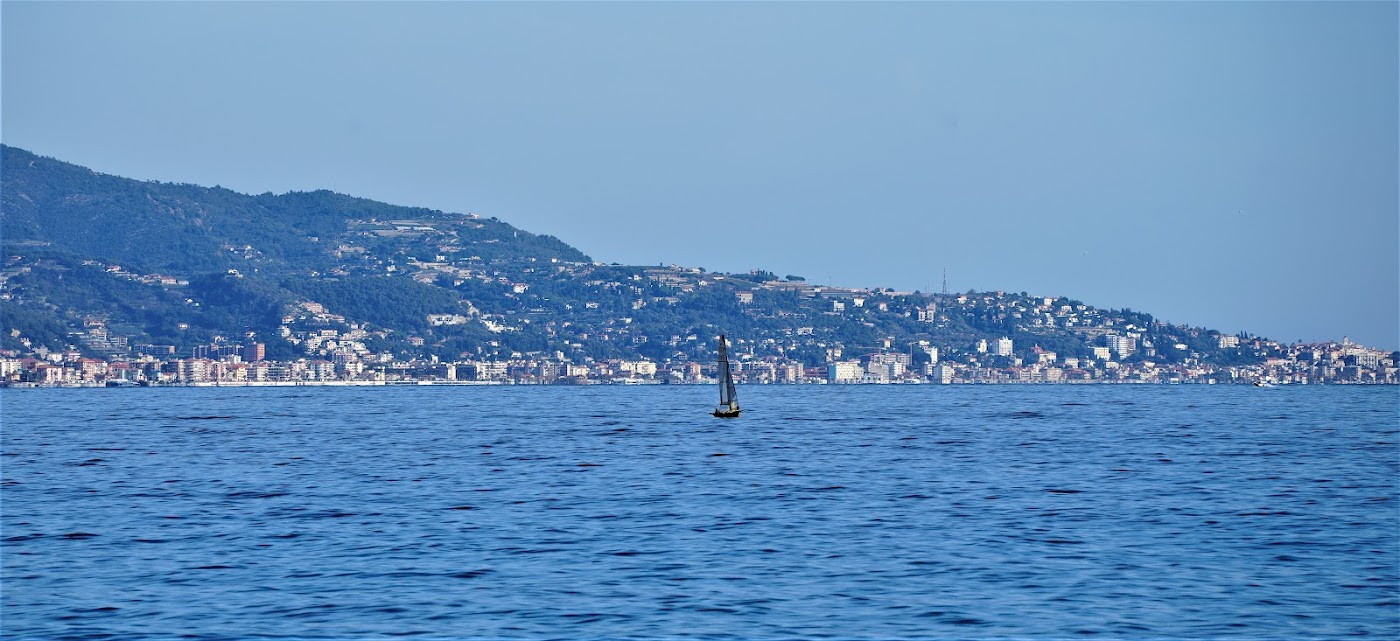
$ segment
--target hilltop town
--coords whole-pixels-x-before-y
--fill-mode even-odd
[[[3,263],[0,267],[0,383],[8,385],[216,385],[457,383],[704,383],[713,376],[716,336],[727,334],[740,383],[1396,383],[1399,355],[1351,343],[1289,343],[1161,321],[1144,312],[1098,308],[1070,298],[998,291],[926,292],[832,286],[761,270],[735,274],[676,265],[630,266],[597,262],[553,236],[528,233],[492,217],[396,206],[327,192],[250,196],[216,188],[128,180],[3,147]]]

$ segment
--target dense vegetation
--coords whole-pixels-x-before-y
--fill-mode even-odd
[[[460,298],[451,291],[437,286],[418,283],[406,277],[375,276],[370,277],[330,280],[291,280],[286,282],[287,287],[305,299],[319,302],[338,314],[367,323],[378,328],[393,328],[408,332],[422,332],[428,328],[428,314],[449,314],[461,312]]]
[[[104,174],[7,146],[0,146],[4,240],[7,245],[39,241],[78,255],[129,267],[141,272],[202,273],[235,269],[268,273],[324,271],[336,266],[335,243],[351,230],[352,221],[372,219],[438,221],[459,218],[439,211],[391,205],[326,191],[249,196],[221,188],[133,180]],[[458,233],[484,259],[533,257],[585,261],[588,257],[551,236],[530,234],[490,218]]]

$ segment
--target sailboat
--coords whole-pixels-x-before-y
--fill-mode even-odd
[[[731,369],[727,354],[727,340],[722,334],[719,338],[718,359],[718,372],[720,399],[720,406],[715,408],[713,415],[717,417],[729,418],[738,417],[741,411],[739,406]]]

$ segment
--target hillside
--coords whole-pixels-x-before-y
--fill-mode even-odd
[[[0,146],[3,176],[0,203],[3,208],[3,237],[6,244],[43,245],[58,252],[134,267],[137,271],[185,274],[235,269],[278,276],[330,271],[356,262],[346,254],[368,246],[388,254],[466,254],[489,260],[531,258],[588,261],[588,256],[550,236],[530,234],[494,219],[386,204],[326,191],[244,195],[223,188],[139,181],[100,173],[8,146]]]
[[[1248,365],[1282,353],[1284,346],[1246,336],[1228,337],[1207,329],[1163,323],[1140,311],[1099,309],[1068,298],[999,292],[944,294],[819,286],[769,273],[719,274],[678,266],[628,266],[599,264],[553,236],[531,234],[492,218],[398,206],[327,192],[244,195],[226,189],[139,181],[107,175],[11,147],[3,147],[3,248],[3,348],[13,356],[74,348],[102,358],[230,352],[243,343],[264,343],[270,360],[316,359],[368,363],[531,359],[586,364],[611,359],[644,359],[659,363],[709,362],[714,334],[728,333],[741,359],[811,368],[881,353],[906,354],[909,368],[940,358],[985,371],[1035,364],[1123,363],[1184,368]]]
[[[530,234],[492,218],[386,204],[325,191],[251,196],[216,187],[140,181],[100,173],[9,146],[0,146],[3,240],[6,256],[6,328],[23,330],[55,349],[67,342],[62,337],[95,316],[138,343],[172,344],[182,349],[220,337],[254,333],[280,346],[275,334],[284,310],[334,282],[339,290],[356,290],[351,305],[384,326],[401,320],[394,315],[427,310],[457,312],[456,298],[437,288],[412,281],[403,269],[423,256],[429,262],[446,255],[481,264],[499,261],[589,261],[586,255],[551,236]],[[5,344],[12,347],[19,337],[7,335]],[[412,330],[424,322],[399,323]]]

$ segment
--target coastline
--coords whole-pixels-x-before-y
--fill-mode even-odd
[[[669,382],[653,380],[621,381],[590,380],[579,382],[479,381],[428,380],[371,381],[233,381],[165,382],[148,384],[91,382],[59,383],[2,382],[0,389],[98,389],[121,388],[276,388],[299,387],[423,387],[541,386],[558,387],[591,386],[714,386],[714,381],[686,382]],[[854,381],[836,383],[825,381],[792,383],[784,382],[753,382],[744,386],[900,386],[921,385],[947,387],[988,386],[1095,386],[1099,385],[1172,386],[1254,386],[1250,381],[1205,381],[1189,380],[1165,382],[1136,380],[1064,380],[1055,382],[1037,381],[975,381],[929,382]],[[1315,386],[1335,386],[1398,387],[1399,383],[1334,381],[1325,383],[1315,382],[1281,383],[1267,388]]]

